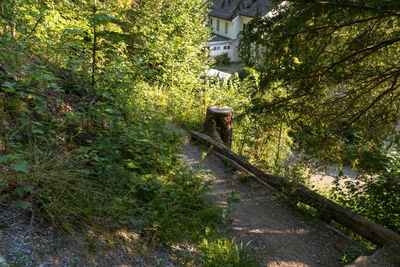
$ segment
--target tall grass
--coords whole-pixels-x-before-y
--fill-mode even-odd
[[[210,241],[205,238],[200,245],[199,248],[202,253],[200,259],[202,266],[209,267],[225,267],[229,266],[240,267],[255,267],[259,265],[255,259],[248,254],[245,249],[248,245],[244,246],[241,242],[239,245],[235,238],[231,239],[223,238],[219,238]]]

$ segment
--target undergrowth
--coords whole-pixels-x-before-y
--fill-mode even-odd
[[[202,253],[200,259],[202,266],[209,267],[224,267],[228,266],[243,267],[253,267],[260,266],[244,249],[248,246],[241,243],[239,245],[235,238],[230,240],[226,238],[219,238],[210,241],[205,238],[199,246],[199,249]]]
[[[21,3],[20,10],[40,9],[47,25],[34,24],[31,14],[13,13],[14,2],[6,1],[4,9],[15,17],[16,33],[9,34],[9,20],[0,20],[0,202],[37,214],[60,231],[90,236],[90,243],[95,247],[97,237],[105,236],[119,240],[115,233],[126,231],[138,233],[143,241],[156,245],[170,244],[185,240],[191,240],[204,250],[201,257],[214,257],[212,253],[233,254],[235,259],[230,256],[219,260],[220,263],[248,260],[248,255],[242,248],[234,246],[235,241],[208,250],[203,242],[207,229],[219,234],[227,212],[209,201],[206,194],[210,188],[201,175],[194,174],[186,168],[178,153],[181,149],[183,133],[170,125],[171,108],[176,112],[187,105],[177,101],[191,101],[178,86],[194,86],[198,72],[195,66],[186,64],[191,60],[194,64],[201,61],[192,43],[191,54],[165,62],[151,59],[145,62],[129,53],[118,38],[102,35],[102,46],[98,48],[98,63],[95,77],[90,75],[90,39],[92,20],[77,16],[69,22],[61,16],[66,9],[46,5],[46,0],[42,3]],[[94,19],[98,20],[101,30],[117,29],[118,23],[108,27],[115,19],[104,3],[104,12]],[[150,96],[159,88],[179,96],[174,104],[164,105]],[[88,15],[86,9],[67,1],[71,8],[71,14],[82,12]],[[183,66],[192,70],[190,77],[181,73]],[[188,113],[183,113],[176,121],[189,120]],[[162,7],[154,1],[143,8]],[[194,40],[199,50],[202,46],[200,40]],[[171,46],[169,51],[174,54],[176,46]],[[132,11],[128,5],[126,11],[125,15]],[[33,28],[31,39],[26,37]],[[62,2],[59,7],[66,7],[66,3]],[[165,70],[165,64],[172,67]],[[196,118],[202,117],[198,111]]]
[[[29,126],[18,126],[27,129],[28,140],[26,144],[19,144],[15,139],[15,130],[11,127],[6,133],[7,149],[0,159],[3,169],[1,192],[1,200],[20,199],[19,205],[26,208],[33,205],[41,215],[58,228],[71,232],[77,229],[84,230],[95,228],[99,230],[110,230],[120,227],[133,228],[147,233],[147,237],[172,241],[198,233],[206,226],[216,226],[220,221],[217,208],[207,201],[204,194],[208,189],[200,177],[187,171],[175,152],[179,150],[181,134],[170,128],[162,116],[154,116],[144,108],[137,110],[130,108],[129,118],[114,116],[122,111],[113,110],[113,116],[96,112],[97,104],[89,112],[78,115],[71,113],[64,117],[64,125],[70,126],[55,136],[47,134],[58,129],[42,121],[39,125],[29,122]],[[89,113],[92,117],[90,126],[73,133],[74,139],[67,131],[80,127],[73,122],[83,120]],[[59,142],[60,136],[66,137]],[[44,142],[53,144],[48,146]]]

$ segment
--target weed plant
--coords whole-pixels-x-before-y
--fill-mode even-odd
[[[33,53],[25,46],[41,44],[37,39],[18,39],[0,31],[0,89],[0,200],[23,210],[33,211],[61,231],[84,234],[94,247],[96,236],[103,235],[110,237],[115,233],[125,230],[140,234],[143,240],[157,245],[190,239],[200,243],[208,228],[217,233],[223,225],[223,217],[226,213],[208,200],[206,194],[210,188],[202,176],[189,172],[176,152],[181,151],[182,133],[170,125],[167,111],[171,109],[176,112],[185,106],[179,103],[163,106],[150,97],[155,88],[177,94],[178,98],[193,104],[181,88],[173,87],[167,75],[149,82],[152,74],[119,50],[111,55],[99,50],[99,74],[94,85],[90,87],[90,76],[86,71],[89,63],[83,54],[83,59],[69,55],[62,46],[54,52],[53,38],[43,45],[50,59]],[[79,34],[83,32],[76,29],[63,32]],[[47,20],[55,19],[52,15],[59,15],[54,9]],[[57,35],[57,31],[50,27],[47,33]],[[74,36],[69,35],[62,37],[71,42]],[[179,80],[180,85],[191,84],[183,80]],[[26,3],[22,9],[29,8],[32,3]],[[85,50],[90,46],[76,46]],[[1,21],[1,29],[7,28]],[[182,118],[188,119],[188,112]],[[242,253],[238,247],[237,252]]]
[[[167,242],[174,242],[183,238],[199,238],[206,226],[215,228],[222,223],[222,216],[217,207],[208,201],[204,194],[210,189],[200,177],[188,171],[177,154],[182,140],[182,134],[168,125],[168,118],[146,97],[151,85],[139,80],[134,87],[131,83],[135,76],[135,66],[123,56],[110,62],[102,71],[104,76],[97,80],[95,90],[89,90],[87,75],[81,72],[51,64],[47,60],[33,54],[28,55],[24,49],[26,43],[4,34],[0,36],[0,60],[4,67],[0,71],[1,92],[0,97],[1,111],[0,143],[0,201],[13,203],[18,208],[33,209],[57,228],[69,232],[94,230],[98,232],[112,232],[118,229],[132,229],[140,232],[148,240],[161,240]],[[59,56],[65,56],[61,50]]]
[[[98,126],[95,133],[91,128],[79,131],[84,138],[76,138],[75,148],[65,151],[65,147],[43,150],[37,147],[42,136],[38,136],[34,145],[28,143],[24,148],[17,146],[10,148],[7,154],[0,158],[3,167],[9,167],[13,170],[2,175],[1,196],[3,201],[18,198],[37,207],[40,214],[58,228],[72,232],[76,229],[85,230],[89,228],[106,229],[110,230],[121,227],[132,228],[150,233],[149,237],[171,241],[200,232],[206,226],[216,226],[220,220],[216,207],[207,201],[204,194],[208,189],[200,177],[187,171],[175,153],[180,144],[180,134],[168,127],[164,118],[146,113],[145,108],[135,111],[130,109],[131,121],[105,115],[95,121]],[[52,127],[47,127],[42,130],[51,131]]]
[[[238,244],[235,238],[231,239],[223,238],[218,238],[209,240],[205,238],[198,248],[202,253],[200,259],[202,266],[209,267],[224,267],[228,266],[243,267],[253,267],[260,266],[249,253],[244,250],[248,245]]]

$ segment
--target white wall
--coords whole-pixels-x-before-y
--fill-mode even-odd
[[[241,20],[239,16],[237,16],[237,17],[233,19],[233,36],[235,36],[235,37],[231,39],[237,39],[237,37],[239,33],[242,29],[241,28]]]
[[[235,39],[236,37],[236,35],[234,35],[234,25],[231,21],[225,20],[210,16],[209,18],[210,22],[212,19],[212,22],[213,32],[217,34],[231,39]],[[225,32],[225,23],[229,24],[228,25],[228,33]],[[219,20],[219,30],[217,30],[217,24]]]
[[[209,46],[210,52],[210,56],[215,56],[220,55],[224,53],[228,53],[229,59],[230,57],[231,62],[236,62],[240,61],[238,54],[238,49],[230,41],[228,42],[224,42],[212,43],[212,42],[207,45],[208,48]],[[220,49],[218,50],[214,50],[215,47],[220,47]],[[224,47],[228,46],[231,48],[227,49],[224,49]]]
[[[239,34],[243,29],[243,24],[248,24],[252,19],[252,18],[241,16],[239,16],[230,21],[225,20],[210,16],[209,19],[212,20],[212,26],[214,30],[213,32],[216,34],[232,39],[232,41],[222,42],[212,42],[207,45],[210,49],[210,55],[213,56],[219,55],[227,52],[232,62],[239,62],[240,60],[239,56],[238,49],[234,44],[233,40],[237,39]],[[225,23],[228,23],[228,33],[225,33]],[[224,50],[223,47],[227,45],[231,46],[229,50]],[[212,49],[217,46],[221,48],[218,50],[214,50]],[[219,30],[217,30],[217,21],[219,21]]]
[[[225,20],[210,16],[209,18],[211,23],[211,19],[212,21],[213,32],[219,35],[232,39],[237,39],[239,34],[243,29],[243,24],[245,24],[249,23],[252,19],[252,18],[242,16],[238,16],[231,21]],[[228,25],[228,33],[225,33],[225,23],[229,24]],[[219,20],[219,30],[217,30],[217,26]]]
[[[231,62],[240,62],[239,54],[238,49],[237,47],[233,45],[232,48],[232,56],[230,56],[231,60]]]
[[[208,47],[210,47],[210,55],[213,56],[220,55],[226,53],[227,53],[229,54],[227,55],[231,57],[232,45],[230,41],[226,41],[228,42],[224,42],[212,43],[212,42],[208,44]],[[218,48],[219,46],[219,50],[218,50],[214,48]],[[227,47],[228,46],[231,48],[227,49]],[[225,50],[224,48],[225,46]]]
[[[253,18],[242,16],[240,16],[241,22],[242,24],[246,24],[250,22]]]

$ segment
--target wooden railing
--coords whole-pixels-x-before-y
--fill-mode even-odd
[[[218,112],[218,107],[210,107],[207,112],[207,117],[203,131],[211,134],[215,139],[206,134],[194,131],[191,132],[191,137],[207,145],[212,146],[214,150],[221,154],[223,159],[241,171],[245,171],[254,175],[259,181],[272,188],[279,191],[286,188],[293,188],[293,193],[299,201],[317,209],[322,211],[322,219],[327,222],[333,220],[361,235],[376,244],[381,245],[386,245],[396,243],[400,243],[400,235],[393,231],[375,223],[368,219],[332,201],[303,185],[289,180],[288,178],[268,174],[259,168],[253,165],[247,160],[234,152],[223,144],[224,143],[229,145],[232,137],[232,124],[233,114],[233,110],[226,107],[222,109],[226,112]],[[217,123],[225,116],[229,120],[223,120],[230,129],[220,129],[224,127],[219,127],[219,131],[224,133],[229,132],[228,139],[222,140],[220,137],[215,137],[216,132],[218,136]],[[218,116],[214,116],[210,114],[218,114]],[[213,118],[219,118],[215,122]]]

